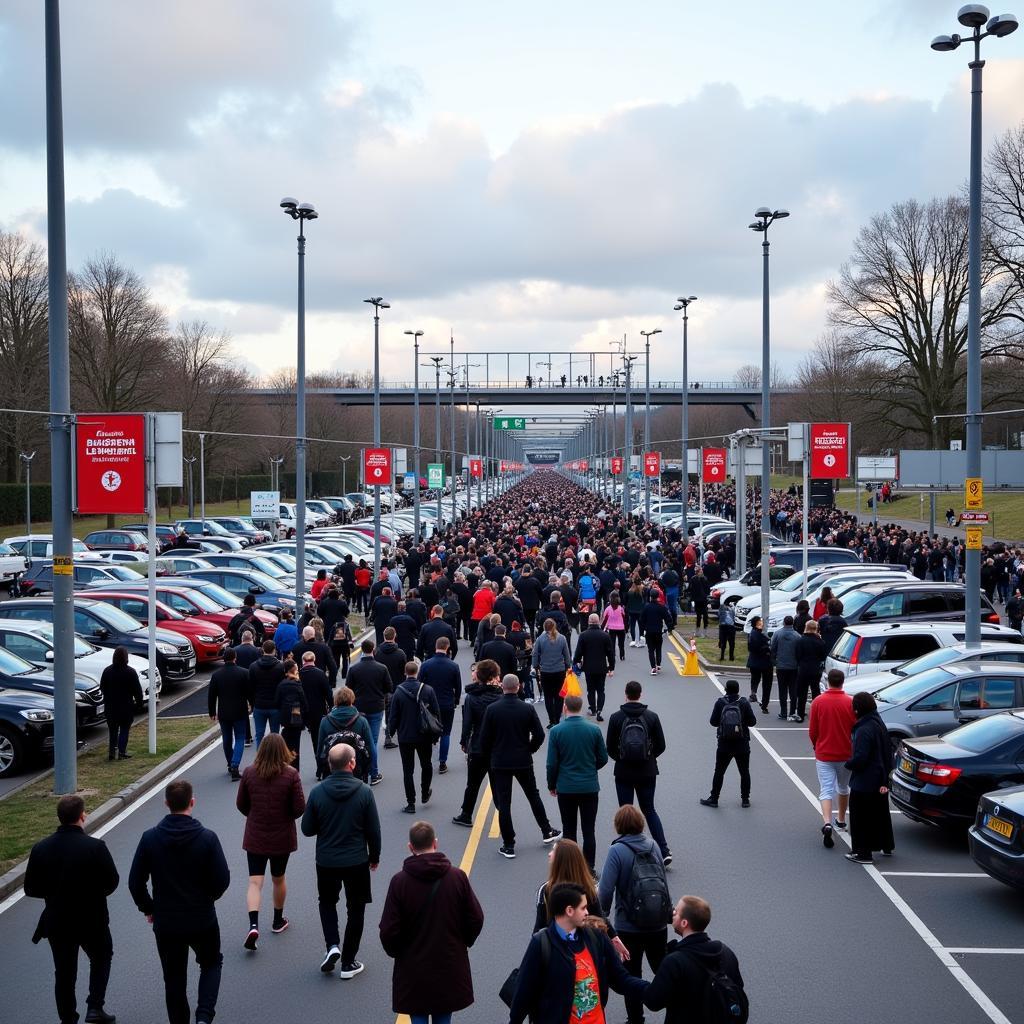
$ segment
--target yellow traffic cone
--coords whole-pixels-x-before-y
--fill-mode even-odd
[[[696,643],[695,638],[691,636],[687,652],[685,658],[683,676],[701,676],[702,672],[699,665]]]

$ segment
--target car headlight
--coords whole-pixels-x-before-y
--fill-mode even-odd
[[[198,635],[199,640],[205,643],[212,643],[216,641],[215,637],[207,635]]]
[[[162,642],[156,642],[156,650],[165,655],[174,655],[177,653],[177,649],[171,644]]]
[[[27,720],[35,722],[45,722],[52,721],[54,717],[53,712],[45,709],[26,709],[18,711],[20,715]]]
[[[75,695],[75,699],[76,703],[84,703],[85,699],[84,694],[80,691],[76,690]]]

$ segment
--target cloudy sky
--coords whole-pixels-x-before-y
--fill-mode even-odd
[[[62,10],[70,265],[108,249],[139,270],[175,318],[202,318],[231,332],[239,357],[261,372],[294,363],[294,227],[276,205],[284,194],[314,203],[322,216],[308,230],[309,367],[363,369],[371,366],[369,294],[391,301],[382,329],[383,367],[391,379],[411,379],[412,359],[402,330],[422,328],[425,348],[444,348],[453,330],[458,351],[603,350],[624,333],[638,349],[640,329],[663,328],[651,355],[655,376],[678,379],[679,326],[671,307],[679,294],[693,294],[691,377],[716,381],[759,359],[760,269],[758,239],[746,228],[756,206],[785,206],[793,216],[773,229],[773,338],[778,363],[794,368],[824,325],[823,292],[867,217],[895,201],[956,191],[965,180],[968,119],[967,53],[933,54],[930,37],[954,30],[956,5],[933,0],[816,4],[738,0],[726,6],[682,0],[521,0],[512,6],[474,0],[427,4],[402,0],[65,0]],[[6,0],[0,8],[0,224],[45,237],[42,4],[35,0]],[[986,139],[1024,119],[1024,32],[987,47]]]

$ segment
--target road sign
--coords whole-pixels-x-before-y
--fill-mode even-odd
[[[404,476],[408,470],[407,457],[407,449],[403,448],[396,448],[392,450],[393,456],[393,467],[395,479],[397,480]]]
[[[416,477],[414,473],[405,473],[403,477],[403,490],[413,491],[416,487]]]
[[[496,417],[493,421],[494,430],[524,430],[526,427],[526,417]]]
[[[858,456],[856,460],[857,482],[882,482],[899,479],[898,456]]]
[[[721,483],[725,481],[726,475],[726,462],[727,452],[725,448],[702,448],[703,479],[705,483]]]
[[[52,573],[55,575],[73,576],[73,561],[71,556],[57,556],[55,555],[53,559]]]
[[[250,514],[251,518],[270,519],[279,519],[280,491],[250,491]]]
[[[659,452],[646,452],[644,455],[643,471],[645,476],[653,478],[661,477],[661,457]]]
[[[982,478],[967,478],[965,481],[965,507],[970,510],[978,510],[982,509],[984,505],[983,490],[983,482]]]
[[[99,414],[78,414],[76,425],[76,469],[77,511],[81,514],[143,514],[146,509],[145,416],[141,414]]]
[[[391,480],[392,453],[389,448],[369,448],[364,450],[364,480],[367,486],[390,486]]]
[[[614,475],[619,475],[622,473],[624,465],[624,457],[613,457],[610,459],[611,469],[611,473]]]
[[[589,472],[589,461],[585,459],[579,461],[577,465],[578,470],[582,472]]]
[[[427,476],[428,488],[433,489],[439,489],[444,487],[444,464],[428,464],[427,469]]]
[[[480,478],[482,475],[482,460],[478,457],[471,457],[469,461],[470,474],[472,478]]]
[[[966,529],[966,548],[969,550],[981,550],[983,546],[982,537],[982,526],[968,526]]]
[[[846,423],[811,423],[810,428],[810,448],[811,454],[810,477],[814,479],[840,479],[849,476],[849,453],[850,425]]]
[[[960,519],[961,523],[982,523],[987,524],[989,521],[989,513],[985,511],[966,511],[961,514]]]

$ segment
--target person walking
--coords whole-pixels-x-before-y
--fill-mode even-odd
[[[89,962],[89,977],[85,1024],[113,1024],[115,1016],[104,1009],[113,953],[107,899],[118,888],[119,876],[109,850],[103,840],[85,835],[84,828],[87,819],[84,800],[76,794],[62,796],[57,803],[58,827],[54,833],[36,843],[31,849],[24,879],[25,896],[44,900],[44,907],[32,937],[33,944],[45,939],[50,946],[54,967],[54,996],[60,1024],[75,1024],[79,1019],[76,994],[79,952],[84,952]]]
[[[718,635],[718,642],[720,650],[720,660],[724,663],[726,656],[726,648],[728,647],[730,661],[735,661],[736,616],[734,603],[728,602],[720,605],[718,615],[719,628]]]
[[[859,692],[852,697],[852,706],[856,719],[852,735],[852,755],[845,766],[850,772],[850,835],[852,851],[844,855],[847,859],[860,864],[873,864],[873,852],[877,850],[887,857],[891,856],[895,845],[888,796],[888,779],[892,764],[892,748],[885,725],[878,714],[874,697],[866,692]]]
[[[568,883],[580,886],[586,893],[588,905],[588,919],[596,923],[594,919],[601,919],[606,927],[608,936],[620,958],[629,954],[610,919],[610,914],[601,903],[592,869],[588,864],[578,844],[573,840],[563,837],[551,844],[548,856],[549,866],[547,879],[538,889],[536,900],[536,911],[533,929],[534,933],[547,927],[552,918],[549,896],[559,884]]]
[[[371,750],[370,785],[377,785],[383,778],[379,768],[379,742],[381,723],[384,717],[386,698],[393,691],[393,678],[388,668],[375,659],[375,643],[370,637],[361,641],[361,658],[350,667],[347,683],[355,695],[355,707],[367,720],[372,741]]]
[[[820,693],[820,681],[827,653],[825,646],[818,633],[819,625],[817,621],[808,619],[804,627],[805,632],[800,638],[796,648],[797,665],[796,696],[796,705],[791,700],[789,722],[804,722],[808,689],[813,700]]]
[[[629,646],[635,648],[643,646],[637,636],[642,636],[640,621],[644,606],[644,597],[639,578],[634,578],[630,587],[626,594],[626,608],[628,628],[630,639]]]
[[[247,628],[242,631],[240,642],[232,648],[235,652],[238,666],[247,670],[253,662],[257,660],[262,654],[262,649],[254,644],[255,636],[251,629]]]
[[[461,670],[457,662],[450,658],[447,637],[441,637],[437,639],[435,653],[418,667],[418,680],[434,693],[438,704],[443,731],[439,741],[439,774],[446,774],[448,770],[447,762],[455,713],[462,696]]]
[[[845,676],[841,670],[832,669],[827,675],[827,690],[812,701],[810,710],[809,737],[814,752],[823,822],[822,831],[824,847],[830,849],[834,847],[833,828],[845,832],[850,790],[849,786],[850,774],[845,765],[852,757],[852,731],[857,720],[853,710],[853,699],[843,691]],[[837,802],[837,815],[833,824],[833,801]]]
[[[512,784],[517,781],[529,803],[544,843],[549,843],[560,836],[560,832],[552,828],[538,790],[534,773],[533,756],[544,742],[545,734],[534,706],[518,698],[519,681],[516,675],[505,675],[501,682],[502,697],[486,708],[481,726],[480,745],[481,754],[489,769],[492,792],[498,813],[502,842],[498,853],[509,859],[514,859],[516,835],[511,814]]]
[[[618,648],[618,660],[625,661],[626,613],[619,594],[616,590],[610,596],[601,617],[600,624],[609,634]]]
[[[297,848],[296,820],[302,816],[306,802],[298,771],[292,765],[293,755],[282,736],[271,734],[260,745],[253,763],[243,773],[236,797],[236,807],[246,818],[242,847],[246,853],[249,879],[246,900],[249,922],[244,948],[250,951],[257,950],[259,935],[259,913],[268,862],[271,873],[273,913],[272,932],[277,935],[288,928],[288,920],[283,916],[287,890],[285,874],[289,857]]]
[[[492,582],[485,580],[480,582],[472,596],[472,609],[470,617],[468,638],[471,643],[475,643],[480,622],[491,615],[496,598],[496,587]]]
[[[420,632],[418,640],[416,653],[420,661],[424,660],[437,650],[437,640],[444,636],[449,642],[449,656],[453,658],[458,654],[458,644],[456,628],[444,620],[444,608],[439,604],[435,604],[431,609],[429,619]]]
[[[626,702],[610,717],[606,741],[609,757],[615,762],[614,776],[619,806],[631,805],[635,799],[647,822],[652,837],[658,846],[665,866],[672,863],[672,854],[666,840],[663,825],[654,805],[654,798],[659,771],[658,758],[666,751],[666,743],[660,717],[642,702],[642,688],[640,682],[631,680],[625,686]]]
[[[322,638],[323,634],[319,633],[315,624],[318,620],[314,619],[302,629],[302,639],[291,649],[296,664],[302,664],[305,652],[313,652],[316,666],[327,673],[330,682],[333,687],[337,678],[338,668],[330,647]]]
[[[640,616],[640,627],[646,643],[652,676],[661,673],[663,640],[664,633],[671,628],[671,616],[666,606],[658,601],[657,591],[652,587],[648,592]]]
[[[346,981],[364,971],[364,965],[356,959],[363,932],[366,905],[372,902],[371,873],[377,870],[381,849],[380,823],[372,790],[353,775],[355,752],[348,744],[338,743],[328,751],[329,775],[311,791],[301,822],[301,831],[307,837],[316,837],[315,859],[319,910],[326,951],[320,965],[321,972],[330,974],[341,960],[339,976]],[[339,926],[337,904],[344,886],[347,916],[344,937],[339,949]]]
[[[274,634],[274,640],[277,656],[283,660],[288,653],[295,647],[299,640],[298,630],[295,624],[292,609],[282,609],[280,620]]]
[[[424,730],[423,724],[424,708],[440,720],[441,712],[435,691],[417,678],[419,667],[414,660],[406,664],[404,681],[396,690],[391,704],[387,727],[388,737],[397,737],[401,759],[406,800],[403,813],[414,814],[416,791],[414,777],[416,759],[420,764],[420,795],[422,804],[428,803],[432,794],[432,748],[439,738]]]
[[[265,640],[262,646],[262,655],[249,666],[249,702],[253,710],[254,733],[257,747],[265,731],[275,733],[279,731],[279,720],[277,694],[277,689],[285,674],[283,663],[276,657],[274,640]]]
[[[750,705],[758,705],[758,686],[761,685],[761,698],[760,705],[763,712],[767,714],[772,686],[772,665],[769,640],[764,632],[762,616],[753,616],[751,623],[751,630],[748,636],[748,654],[746,665],[750,673]]]
[[[309,710],[299,675],[299,670],[294,661],[289,660],[285,665],[285,676],[278,686],[277,697],[277,708],[279,721],[281,725],[280,732],[293,756],[292,766],[299,771],[299,751]]]
[[[739,683],[735,680],[726,680],[725,694],[716,700],[709,722],[717,731],[716,763],[709,797],[700,800],[701,805],[717,808],[726,770],[732,760],[736,761],[740,777],[741,807],[749,808],[751,783],[749,768],[750,745],[749,728],[756,725],[756,717],[750,703],[739,695]]]
[[[596,838],[595,831],[600,789],[598,774],[609,759],[603,734],[599,728],[582,717],[583,698],[571,695],[565,698],[565,718],[551,732],[548,742],[546,765],[548,790],[558,801],[563,836],[576,841],[578,816],[582,835],[582,848],[590,868],[594,868],[596,857]]]
[[[801,638],[794,628],[793,616],[785,615],[782,627],[773,634],[770,643],[770,658],[776,669],[778,680],[780,710],[777,717],[781,720],[787,720],[787,708],[796,709],[798,660],[797,649]]]
[[[187,990],[189,950],[194,953],[199,968],[198,991],[195,1015],[196,1024],[210,1024],[214,1020],[222,970],[220,933],[215,904],[229,886],[230,872],[218,837],[192,816],[195,803],[192,785],[183,778],[168,783],[164,793],[168,814],[154,827],[143,832],[129,871],[129,889],[136,906],[152,925],[162,968],[169,1024],[190,1024],[191,1016]]]
[[[706,637],[709,624],[708,609],[711,587],[709,582],[700,566],[696,566],[688,585],[689,594],[694,606],[696,636]]]
[[[333,693],[327,674],[316,666],[314,652],[307,651],[302,654],[302,661],[299,671],[299,678],[307,706],[305,726],[309,733],[317,769],[317,781],[321,776],[321,762],[318,755],[320,728],[321,722],[332,706],[333,700]]]
[[[212,673],[208,689],[208,713],[211,720],[219,723],[228,772],[233,781],[240,780],[239,767],[243,753],[249,712],[249,672],[237,665],[235,649],[227,648],[223,654],[224,665]]]
[[[460,746],[467,759],[467,780],[460,813],[452,818],[452,823],[465,827],[472,827],[472,817],[481,785],[487,774],[487,765],[481,751],[480,741],[483,717],[488,707],[501,698],[500,675],[498,664],[489,659],[476,663],[473,670],[473,682],[466,688],[462,711],[462,726]]]
[[[410,854],[390,882],[379,925],[380,940],[386,954],[394,960],[392,984],[392,1011],[409,1015],[412,1024],[450,1024],[453,1014],[474,1004],[474,994],[468,953],[482,930],[485,917],[466,873],[455,866],[438,849],[437,835],[430,822],[418,821],[410,828],[408,847]]]
[[[643,997],[644,1006],[655,1011],[665,1010],[665,1024],[688,1024],[699,1021],[729,1020],[746,1021],[749,1015],[749,1002],[736,956],[730,948],[720,941],[711,939],[705,932],[711,920],[711,909],[707,901],[697,896],[685,895],[677,903],[672,912],[672,928],[680,938],[669,943],[661,964]],[[705,1014],[700,1019],[694,1015],[694,1007],[707,1007]]]
[[[614,675],[615,657],[614,643],[609,633],[602,629],[599,616],[595,613],[591,613],[588,618],[588,627],[579,633],[573,658],[573,662],[577,672],[582,671],[585,677],[589,715],[596,717],[597,722],[604,722],[602,714],[605,702],[605,686],[607,677]]]
[[[547,729],[552,729],[562,717],[563,699],[559,694],[565,682],[565,675],[571,664],[569,645],[564,635],[559,631],[553,618],[547,617],[542,624],[542,632],[534,643],[532,657],[532,666],[538,674],[548,719]]]
[[[369,725],[365,716],[360,713],[355,706],[356,695],[348,686],[340,686],[333,692],[333,708],[321,721],[315,746],[318,766],[318,780],[325,778],[329,773],[327,756],[331,747],[340,742],[352,747],[356,755],[353,773],[360,781],[372,784],[370,774],[373,743]]]
[[[494,637],[481,646],[478,660],[493,660],[498,664],[501,675],[518,672],[518,654],[515,646],[509,641],[507,628],[499,623],[495,628]],[[515,625],[520,627],[520,635],[525,638],[526,634],[521,631],[522,624],[517,621]]]
[[[642,963],[645,956],[652,970],[656,972],[664,956],[667,926],[671,917],[672,903],[662,858],[655,842],[644,834],[645,820],[641,812],[630,803],[619,808],[614,817],[615,839],[610,846],[601,875],[598,890],[602,906],[611,910],[614,901],[615,912],[614,921],[616,931],[628,954],[624,964],[629,975],[638,979],[642,976]],[[643,1024],[644,1016],[641,997],[626,994],[628,1024]]]
[[[129,663],[128,650],[120,645],[113,650],[112,663],[103,670],[100,681],[100,687],[103,694],[109,741],[108,750],[108,760],[127,759],[132,756],[126,750],[136,707],[143,703],[143,692],[137,672]]]

